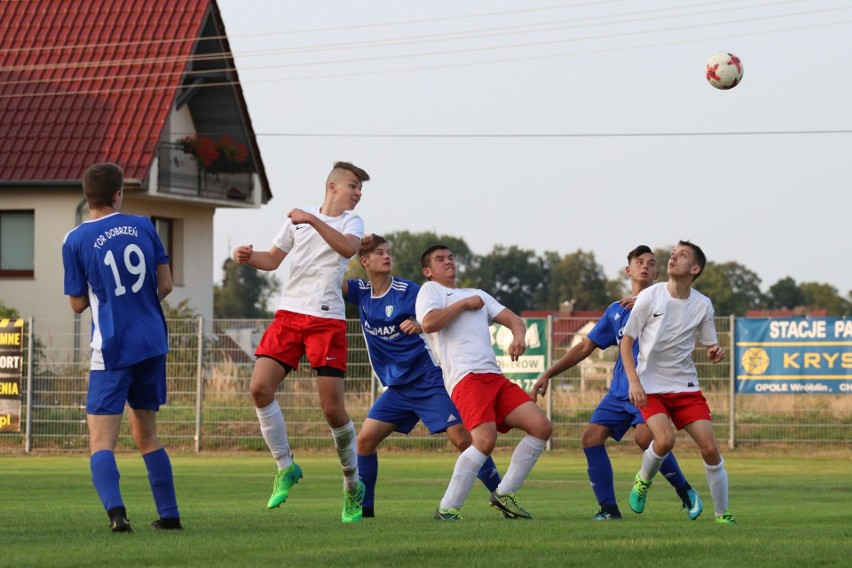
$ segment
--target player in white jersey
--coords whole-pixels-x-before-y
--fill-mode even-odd
[[[622,518],[616,501],[612,467],[606,448],[607,437],[619,441],[631,427],[635,428],[634,440],[644,450],[648,448],[652,437],[639,409],[628,401],[629,387],[620,355],[614,365],[610,388],[593,413],[581,439],[581,445],[588,463],[589,480],[601,509],[591,519],[595,521],[608,521]],[[618,345],[637,294],[656,283],[658,273],[656,257],[648,246],[640,245],[629,252],[627,258],[628,264],[625,270],[631,281],[631,296],[609,306],[602,317],[587,335],[541,375],[530,391],[534,399],[546,392],[551,378],[577,365],[595,350]],[[694,520],[701,514],[703,506],[699,495],[688,483],[679,466],[673,453],[669,453],[660,470],[666,479],[676,490],[690,519]],[[634,358],[640,344],[634,342]]]
[[[266,330],[256,351],[257,358],[251,380],[250,389],[263,436],[279,468],[267,506],[271,510],[285,502],[291,488],[302,476],[302,470],[292,459],[283,413],[275,398],[275,392],[288,373],[296,368],[302,356],[306,355],[317,376],[316,383],[323,413],[332,433],[344,476],[342,522],[361,521],[364,484],[359,481],[356,452],[356,431],[344,404],[344,381],[347,357],[346,320],[341,288],[347,261],[358,252],[364,233],[363,220],[352,211],[361,199],[362,183],[371,179],[365,171],[348,162],[337,162],[327,178],[323,203],[319,208],[292,209],[268,251],[254,251],[252,245],[237,247],[233,254],[234,260],[261,270],[274,271],[288,255],[292,261],[289,279],[284,288],[274,321]]]
[[[86,408],[91,455],[90,466],[93,483],[110,520],[112,532],[131,532],[131,527],[120,491],[119,474],[114,455],[125,404],[128,403],[131,435],[144,460],[152,492],[160,518],[151,524],[156,529],[181,529],[170,460],[157,437],[156,416],[160,406],[166,402],[166,377],[165,368],[168,339],[166,324],[160,302],[172,289],[169,259],[149,218],[119,213],[123,198],[123,170],[115,164],[104,163],[91,166],[83,175],[82,186],[92,218],[66,234],[62,247],[64,270],[64,290],[74,311],[80,313],[90,307],[92,314],[92,353]]]
[[[491,343],[489,326],[492,320],[510,329],[514,338],[507,351],[513,361],[525,352],[526,325],[522,319],[480,289],[458,289],[456,267],[452,253],[446,245],[433,245],[421,255],[422,272],[429,281],[422,286],[416,301],[416,315],[425,333],[425,338],[443,371],[445,385],[471,434],[472,444],[457,459],[452,479],[435,514],[436,520],[461,520],[460,511],[483,464],[493,451],[498,433],[518,428],[528,433],[515,448],[506,474],[489,499],[490,504],[510,518],[531,518],[530,514],[517,504],[514,494],[521,486],[540,456],[552,432],[552,424],[527,393],[503,375],[495,357]]]
[[[357,443],[359,474],[366,487],[363,509],[363,517],[374,517],[375,490],[378,474],[378,445],[394,432],[408,434],[420,420],[432,434],[444,432],[460,452],[470,447],[471,438],[445,388],[441,368],[436,364],[421,335],[422,329],[415,319],[415,303],[420,287],[417,283],[392,276],[392,258],[388,242],[380,235],[369,235],[363,239],[358,258],[369,279],[344,281],[343,294],[346,301],[357,305],[371,364],[385,390],[372,406],[358,434]],[[501,478],[490,456],[477,475],[491,494],[498,486]]]
[[[643,512],[648,490],[664,459],[668,456],[675,444],[675,428],[686,430],[696,443],[704,460],[706,475],[714,505],[716,524],[737,524],[728,510],[728,478],[723,459],[714,437],[710,409],[700,389],[698,376],[692,357],[697,336],[701,344],[707,346],[707,358],[714,363],[721,361],[725,353],[717,341],[712,303],[708,298],[692,288],[692,282],[701,275],[707,260],[701,248],[688,241],[680,241],[673,250],[668,263],[668,281],[651,286],[639,294],[623,334],[620,349],[623,365],[628,378],[630,402],[640,408],[654,439],[643,455],[642,467],[636,476],[629,500],[631,508],[637,513]],[[632,356],[634,343],[639,340],[639,354],[635,364]]]

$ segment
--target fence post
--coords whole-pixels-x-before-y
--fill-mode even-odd
[[[546,325],[545,336],[548,342],[545,358],[545,370],[550,368],[552,359],[553,339],[553,324],[552,326],[553,314],[547,316],[546,321]],[[552,424],[552,416],[553,398],[552,394],[554,391],[552,383],[546,397],[546,407],[545,411],[548,419]],[[551,437],[546,442],[546,451],[551,451]]]
[[[202,445],[202,431],[201,433],[203,404],[202,405],[203,391],[203,384],[204,380],[203,375],[203,315],[197,315],[197,366],[196,373],[197,377],[196,398],[195,445],[195,449],[196,453],[200,453]]]
[[[33,389],[33,358],[34,352],[33,343],[34,335],[33,331],[34,319],[31,315],[28,319],[27,352],[27,386],[26,409],[25,438],[25,452],[29,453],[32,449],[32,401],[33,397],[32,393]]]
[[[730,348],[729,365],[730,387],[729,416],[729,439],[728,444],[730,449],[735,448],[736,438],[735,434],[736,424],[736,409],[735,405],[736,383],[736,365],[735,356],[736,350],[735,331],[736,319],[734,315],[729,315],[730,335],[731,341]]]

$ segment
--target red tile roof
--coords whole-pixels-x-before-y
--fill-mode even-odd
[[[212,0],[76,0],[72,2],[52,0],[0,2],[0,180],[62,181],[79,179],[87,165],[108,159],[123,166],[127,178],[143,179],[150,167],[156,147],[194,45]]]

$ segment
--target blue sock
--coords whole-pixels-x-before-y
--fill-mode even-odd
[[[358,455],[358,469],[360,478],[365,486],[365,493],[362,507],[374,508],[375,488],[377,480],[378,470],[378,458],[376,452],[369,455]]]
[[[489,455],[477,475],[478,477],[487,488],[490,493],[493,493],[497,488],[501,481],[501,478],[494,462],[492,458]]]
[[[109,450],[100,450],[91,455],[90,460],[90,467],[93,484],[104,507],[108,511],[116,507],[124,507],[120,491],[119,482],[120,476],[115,459],[114,453]]]
[[[616,506],[617,504],[615,495],[613,473],[611,462],[604,445],[599,445],[586,448],[584,450],[588,464],[588,476],[597,499],[598,503],[602,506]]]
[[[142,456],[147,469],[149,482],[158,513],[161,518],[180,518],[177,504],[171,464],[165,449],[161,448]]]
[[[678,464],[672,452],[669,452],[668,456],[663,461],[660,468],[660,472],[676,490],[681,491],[690,487]]]

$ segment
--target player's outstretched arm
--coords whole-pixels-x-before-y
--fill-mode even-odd
[[[573,367],[583,360],[587,358],[598,346],[588,338],[583,338],[583,340],[569,349],[561,358],[544,372],[540,376],[536,382],[532,387],[530,393],[534,400],[537,400],[538,395],[542,395],[546,394],[549,384],[550,379],[560,374]]]
[[[253,245],[244,245],[234,249],[233,256],[234,260],[241,264],[246,264],[257,269],[267,271],[272,271],[277,269],[286,257],[287,253],[274,246],[268,251],[253,251]]]
[[[298,208],[290,211],[288,216],[293,224],[308,224],[312,226],[333,250],[345,258],[352,258],[359,251],[361,244],[361,238],[351,234],[343,234],[312,214]]]

